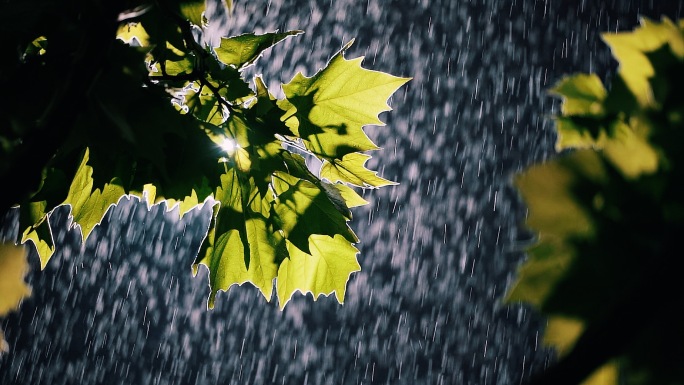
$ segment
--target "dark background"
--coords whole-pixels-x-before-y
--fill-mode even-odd
[[[679,18],[684,1],[499,1],[487,0],[455,1],[236,1],[233,17],[211,21],[217,35],[304,29],[306,34],[288,40],[264,56],[251,71],[264,76],[271,88],[288,81],[299,70],[310,76],[349,39],[357,38],[347,57],[366,56],[365,67],[415,78],[389,101],[395,111],[381,115],[388,126],[367,128],[368,135],[382,147],[369,164],[400,185],[363,193],[371,205],[356,210],[352,226],[361,239],[359,259],[363,270],[351,277],[344,306],[329,298],[295,297],[282,312],[247,284],[218,295],[215,310],[206,311],[207,284],[206,269],[193,279],[190,267],[209,218],[208,207],[176,220],[178,214],[124,200],[81,247],[79,230],[58,231],[59,250],[42,273],[34,254],[29,279],[35,294],[14,314],[1,321],[12,350],[0,359],[0,384],[517,384],[553,362],[553,355],[542,347],[543,320],[529,308],[501,304],[531,236],[521,226],[526,212],[510,182],[513,173],[553,155],[554,133],[550,118],[560,104],[545,93],[564,73],[595,72],[605,79],[616,70],[600,33],[634,28],[640,16]],[[59,209],[51,220],[56,230],[67,226],[67,211]],[[17,230],[9,217],[2,233],[5,237]]]

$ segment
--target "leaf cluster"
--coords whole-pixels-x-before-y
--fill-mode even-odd
[[[681,309],[684,305],[684,293],[679,282],[681,239],[684,229],[684,114],[684,22],[674,23],[667,19],[657,22],[644,19],[635,31],[603,35],[619,64],[618,73],[607,90],[596,75],[581,74],[563,78],[551,92],[562,98],[561,114],[555,118],[558,133],[557,150],[565,150],[562,155],[544,164],[534,166],[517,176],[515,182],[529,209],[528,226],[538,234],[538,239],[528,250],[528,260],[520,269],[517,281],[508,295],[508,300],[530,302],[550,317],[545,339],[559,349],[560,362],[531,382],[535,384],[619,383],[634,384],[684,384],[684,329]]]
[[[20,302],[31,294],[31,289],[23,279],[28,271],[27,253],[24,247],[0,243],[0,293],[3,293],[0,297],[0,317],[4,317],[9,313],[16,310],[19,306]],[[0,355],[8,351],[8,347],[3,335],[2,329],[0,329]]]
[[[359,58],[349,60],[343,57],[351,42],[333,56],[328,65],[310,78],[300,73],[282,87],[286,98],[277,100],[258,76],[247,81],[243,70],[255,64],[264,51],[302,31],[275,32],[224,37],[216,48],[202,43],[201,37],[207,25],[204,0],[70,1],[31,0],[2,2],[2,27],[10,29],[8,39],[3,39],[0,84],[15,93],[0,113],[0,180],[12,180],[15,188],[3,189],[1,212],[18,203],[20,212],[19,243],[34,242],[44,267],[55,250],[48,218],[55,206],[70,205],[74,224],[80,227],[84,242],[109,209],[124,196],[136,196],[151,205],[163,203],[183,215],[200,204],[213,204],[213,218],[193,268],[204,265],[209,268],[211,308],[217,291],[248,282],[256,285],[267,300],[271,300],[274,284],[282,308],[296,291],[335,295],[342,303],[349,274],[360,269],[356,259],[358,239],[347,223],[352,218],[350,208],[368,203],[351,187],[372,188],[393,184],[365,167],[369,150],[378,149],[362,130],[365,125],[383,125],[377,115],[388,110],[387,99],[409,79],[364,69]],[[320,170],[310,170],[306,157],[317,158],[323,165]],[[12,19],[22,16],[29,19],[23,27],[12,23]]]

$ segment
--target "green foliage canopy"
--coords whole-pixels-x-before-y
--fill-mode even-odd
[[[516,183],[529,209],[528,226],[538,234],[538,240],[528,250],[528,261],[520,268],[518,280],[508,295],[508,300],[530,302],[550,317],[546,340],[559,347],[562,357],[558,364],[535,380],[534,384],[576,384],[588,379],[585,383],[684,384],[684,320],[681,309],[684,305],[684,292],[681,287],[681,241],[684,230],[684,99],[684,22],[675,23],[665,18],[659,23],[645,19],[635,31],[603,35],[619,64],[618,73],[607,90],[596,75],[581,74],[563,78],[551,92],[562,98],[560,115],[555,118],[558,134],[557,149],[565,153],[547,163],[534,166],[517,176]],[[603,366],[591,379],[590,373]]]
[[[368,203],[351,187],[373,188],[392,184],[365,167],[366,151],[378,149],[362,130],[365,125],[382,125],[378,114],[390,110],[386,100],[409,79],[362,68],[360,58],[348,60],[344,56],[352,41],[335,54],[328,65],[310,78],[298,73],[283,89],[286,98],[277,101],[259,76],[247,81],[243,73],[268,48],[302,31],[242,35],[222,38],[219,47],[204,46],[199,38],[207,26],[204,0],[122,1],[5,1],[0,6],[3,39],[0,48],[0,85],[13,95],[0,112],[0,179],[13,187],[1,189],[0,214],[19,204],[20,228],[19,243],[34,242],[44,268],[55,250],[48,218],[55,206],[70,205],[74,224],[79,225],[84,242],[112,205],[127,195],[177,210],[180,216],[205,202],[214,205],[210,228],[192,268],[209,267],[210,308],[218,291],[250,281],[270,301],[274,283],[281,309],[297,290],[314,296],[335,294],[342,303],[349,274],[360,269],[356,259],[358,238],[346,223],[352,219],[350,208]],[[306,165],[306,157],[317,157],[324,167],[313,171]]]

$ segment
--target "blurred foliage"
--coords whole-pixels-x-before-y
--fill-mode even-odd
[[[356,260],[358,239],[348,225],[351,207],[368,203],[351,187],[372,188],[392,184],[364,166],[368,151],[378,149],[362,130],[365,125],[382,125],[378,114],[390,110],[386,100],[409,79],[361,68],[362,58],[344,59],[351,42],[333,56],[328,65],[310,78],[298,73],[283,89],[286,97],[277,101],[258,76],[246,81],[242,70],[256,63],[266,49],[302,31],[223,37],[218,48],[203,44],[201,39],[207,25],[205,0],[155,0],[97,1],[9,0],[0,2],[0,83],[7,97],[0,108],[0,206],[1,215],[17,204],[21,213],[18,243],[34,242],[43,268],[55,250],[48,216],[57,206],[69,204],[74,225],[79,227],[84,242],[111,207],[125,195],[136,196],[151,205],[164,203],[168,210],[177,210],[180,216],[205,203],[214,206],[211,224],[193,267],[208,266],[210,273],[210,308],[217,292],[236,284],[253,283],[269,301],[275,289],[282,308],[296,291],[313,293],[314,298],[334,292],[341,303],[350,274],[361,269]],[[317,158],[324,168],[310,171],[305,158]],[[230,15],[232,1],[221,1]]]
[[[24,247],[0,243],[0,294],[0,317],[5,317],[9,312],[14,311],[19,307],[20,302],[31,294],[31,289],[23,279],[28,271],[27,253]],[[3,335],[2,329],[0,329],[0,355],[8,351],[8,347]]]
[[[607,90],[596,75],[580,74],[564,78],[551,91],[562,99],[560,115],[555,118],[558,134],[557,149],[563,152],[557,157],[543,164],[533,166],[516,177],[515,183],[529,209],[527,225],[539,235],[528,251],[528,260],[519,270],[517,281],[508,294],[508,300],[529,302],[549,317],[545,341],[558,349],[559,361],[532,380],[532,384],[684,384],[684,289],[681,283],[682,234],[684,229],[684,94],[684,22],[674,23],[667,19],[657,22],[644,19],[635,31],[603,35],[619,64],[618,73]]]

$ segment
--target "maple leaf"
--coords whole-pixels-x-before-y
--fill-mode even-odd
[[[269,229],[270,204],[269,197],[262,198],[253,182],[249,180],[236,169],[230,169],[221,178],[222,185],[217,189],[214,199],[218,203],[215,207],[211,227],[195,265],[195,273],[199,263],[209,268],[210,292],[208,307],[213,308],[216,294],[220,290],[226,291],[234,284],[240,285],[248,281],[258,288],[267,300],[271,300],[273,283],[277,273],[277,262],[280,258],[278,248],[279,243],[278,234]]]
[[[80,228],[84,243],[109,210],[125,196],[136,196],[150,205],[165,203],[167,211],[177,209],[179,217],[205,203],[214,205],[211,222],[193,266],[195,274],[200,264],[209,268],[209,307],[213,306],[217,293],[250,281],[269,301],[282,264],[298,266],[304,258],[317,266],[319,260],[332,261],[340,251],[349,265],[358,266],[354,244],[358,239],[347,223],[352,217],[350,209],[368,203],[350,186],[375,187],[392,184],[364,166],[370,156],[356,152],[378,148],[363,132],[364,125],[380,125],[379,114],[390,109],[386,101],[407,79],[361,68],[362,58],[347,60],[342,55],[351,42],[333,57],[328,65],[311,78],[298,74],[284,89],[287,99],[277,100],[257,75],[252,83],[245,81],[243,71],[257,61],[266,49],[302,31],[273,32],[259,35],[252,33],[222,38],[218,47],[205,46],[196,32],[206,32],[205,0],[184,0],[177,2],[155,2],[118,13],[119,28],[105,51],[94,50],[99,63],[87,63],[71,51],[62,54],[75,57],[81,69],[107,63],[87,85],[87,97],[77,88],[68,96],[77,102],[37,100],[31,109],[51,111],[53,102],[71,106],[84,101],[82,110],[68,111],[69,119],[60,116],[55,127],[64,122],[64,142],[54,146],[38,175],[32,175],[41,185],[21,195],[21,202],[3,202],[7,205],[20,204],[20,231],[17,242],[34,242],[44,269],[55,249],[48,216],[56,206],[70,205],[72,223]],[[66,47],[48,47],[47,38],[33,36],[26,53],[49,69],[51,63],[42,61],[47,51]],[[335,290],[341,303],[349,274],[334,278],[334,288],[314,288],[317,294]],[[17,117],[17,127],[34,126],[34,110]],[[312,156],[324,161],[319,174],[306,163]],[[223,0],[220,4],[230,12],[232,1]],[[334,242],[340,247],[309,247]],[[295,282],[290,274],[285,282]],[[287,300],[293,294],[286,289]],[[60,71],[46,71],[46,76]]]
[[[287,304],[296,290],[305,294],[310,292],[315,300],[319,295],[328,295],[334,292],[339,303],[343,303],[347,284],[350,274],[360,270],[356,257],[358,250],[348,242],[345,238],[338,234],[333,237],[318,234],[309,236],[309,244],[310,254],[299,249],[290,242],[286,242],[290,257],[282,262],[278,270],[277,289],[281,310]]]
[[[72,183],[67,197],[63,204],[71,206],[71,214],[75,224],[79,225],[81,229],[82,240],[85,241],[95,226],[101,222],[108,209],[116,204],[125,193],[123,188],[118,180],[114,179],[100,188],[94,187],[94,182],[92,176],[93,172],[93,168],[88,165],[89,155],[89,149],[86,149],[81,162]]]
[[[275,202],[274,210],[277,214],[278,225],[288,240],[302,251],[309,252],[309,237],[314,234],[322,234],[332,236],[339,234],[350,242],[355,242],[359,240],[346,223],[347,219],[344,215],[340,213],[324,192],[311,182],[291,177],[286,174],[278,173],[276,178],[275,189],[278,196]]]
[[[320,177],[326,178],[332,182],[336,182],[340,181],[352,184],[361,187],[379,187],[396,184],[396,183],[378,176],[376,172],[367,169],[364,165],[371,157],[370,155],[355,153],[345,154],[342,159],[332,159],[332,161],[324,161],[320,171]]]
[[[362,127],[366,125],[385,125],[378,117],[381,112],[390,110],[387,100],[397,89],[411,79],[404,78],[362,68],[361,64],[363,57],[347,60],[342,54],[352,45],[353,39],[343,47],[330,61],[325,68],[311,77],[306,77],[299,72],[290,82],[282,86],[286,99],[280,102],[279,106],[286,111],[282,118],[295,135],[302,138],[307,149],[318,156],[327,159],[341,159],[344,155],[354,152],[373,150],[378,148],[365,134]]]
[[[295,30],[282,33],[269,33],[258,35],[252,33],[248,33],[237,36],[222,38],[219,46],[214,48],[215,53],[220,61],[227,65],[233,66],[238,69],[243,69],[253,64],[262,54],[267,49],[289,37],[298,35],[305,32],[298,30]]]

